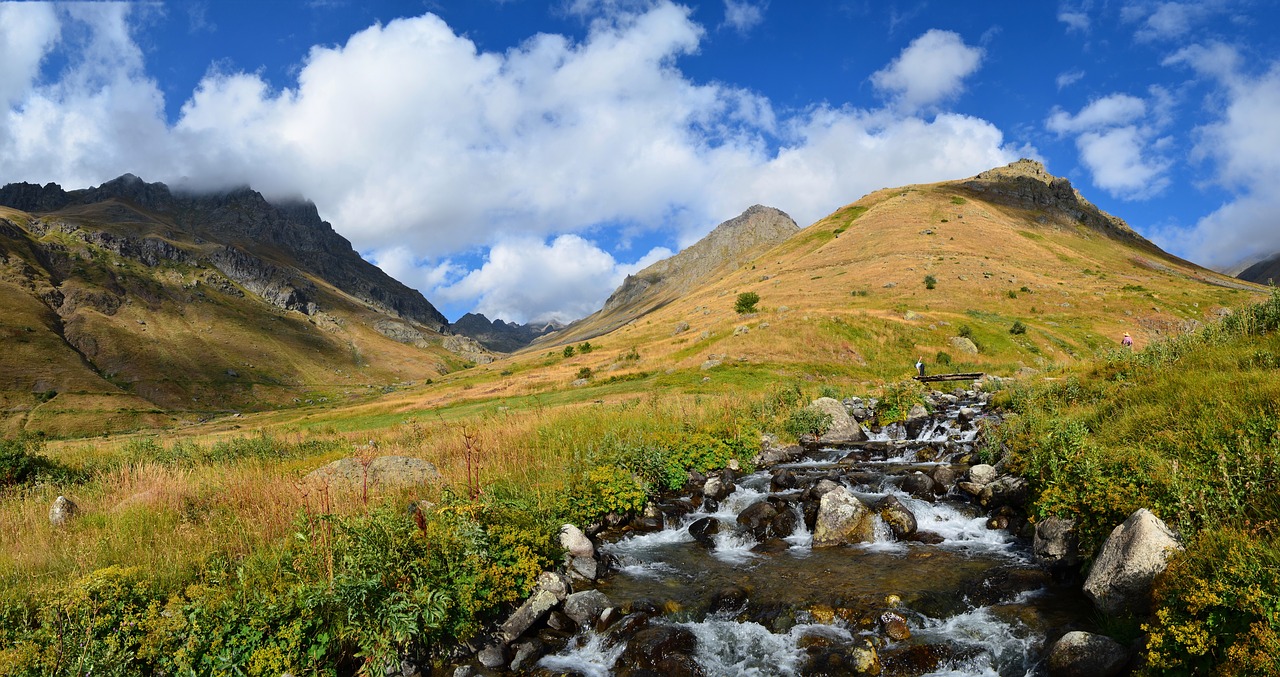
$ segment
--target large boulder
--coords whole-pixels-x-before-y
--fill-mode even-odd
[[[978,354],[979,350],[974,341],[966,337],[957,336],[949,339],[949,343],[954,349],[967,354]]]
[[[855,496],[846,488],[840,487],[823,495],[820,501],[819,509],[813,535],[812,545],[816,547],[839,545],[871,541],[874,537],[873,513]]]
[[[580,627],[585,628],[592,628],[606,609],[610,608],[612,604],[608,597],[598,590],[593,589],[571,594],[566,599],[564,603],[564,613]]]
[[[561,545],[570,557],[593,557],[595,553],[594,544],[578,527],[572,524],[564,524],[560,529],[559,536]]]
[[[1149,608],[1152,583],[1157,575],[1165,570],[1170,554],[1183,549],[1173,532],[1157,517],[1146,509],[1139,509],[1109,535],[1093,565],[1084,586],[1084,592],[1099,610],[1108,614],[1115,614],[1128,610],[1143,612]]]
[[[1055,517],[1048,517],[1036,525],[1033,543],[1033,551],[1038,561],[1047,566],[1074,566],[1079,564],[1081,560],[1079,552],[1078,539],[1075,529],[1075,520]]]
[[[775,535],[771,527],[774,519],[778,514],[777,509],[769,501],[762,500],[741,511],[737,517],[737,524],[752,535],[755,540],[763,541],[770,537]]]
[[[1050,649],[1047,660],[1047,669],[1049,677],[1114,677],[1122,673],[1129,659],[1128,652],[1123,645],[1108,637],[1075,630],[1064,635]]]
[[[77,505],[69,499],[60,495],[56,499],[50,508],[48,516],[51,524],[55,527],[60,527],[69,522],[72,518],[78,514],[79,510]]]
[[[808,407],[831,416],[831,427],[818,439],[819,443],[841,443],[866,441],[867,437],[860,424],[851,417],[843,404],[838,400],[828,397],[815,399]]]
[[[889,495],[881,499],[876,505],[876,510],[880,517],[890,528],[896,537],[900,539],[906,539],[917,531],[917,520],[914,514],[895,496]]]

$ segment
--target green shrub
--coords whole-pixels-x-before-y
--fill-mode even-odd
[[[963,324],[958,327],[957,331],[957,335],[961,337],[968,338],[972,340],[973,334],[971,327],[966,324]]]
[[[935,363],[942,366],[952,365],[952,358],[947,352],[939,351],[935,357]]]
[[[563,357],[566,358],[572,357],[575,353],[575,347],[571,345],[566,345],[562,352]]]
[[[923,280],[926,288],[931,290],[935,289],[937,282],[936,278],[932,275],[926,275]]]
[[[898,421],[905,420],[912,407],[917,404],[924,404],[924,391],[921,385],[913,381],[887,383],[883,388],[876,410],[878,422],[882,425]]]
[[[82,474],[41,455],[43,448],[43,442],[36,438],[24,435],[14,439],[0,441],[0,490],[9,487],[34,483],[39,481],[72,482],[80,480]]]
[[[1018,335],[1022,335],[1026,333],[1027,329],[1025,325],[1019,321],[1015,321],[1009,329],[1010,334]]]
[[[1014,290],[1007,290],[1006,295],[1009,299],[1017,299],[1017,292]]]
[[[797,440],[804,435],[820,436],[830,430],[833,422],[832,415],[812,407],[803,407],[792,412],[788,417],[783,426],[783,431]]]
[[[757,312],[757,305],[761,299],[756,292],[742,292],[738,295],[735,304],[735,311],[740,314],[745,314]]]
[[[590,342],[584,342],[578,346],[578,352],[583,355],[590,353],[594,349]]]
[[[1174,557],[1169,567],[1157,580],[1153,595],[1155,610],[1152,620],[1143,626],[1147,633],[1147,661],[1150,674],[1200,675],[1275,675],[1280,663],[1280,599],[1280,551],[1252,533],[1226,529],[1203,532],[1192,548]]]
[[[610,513],[621,515],[634,515],[642,510],[647,500],[647,491],[640,479],[629,470],[615,465],[604,465],[586,471],[572,483],[569,493],[569,516],[578,523],[585,524],[596,521]]]
[[[584,380],[591,379],[593,375],[593,372],[591,368],[586,366],[582,366],[578,371],[575,377],[580,380]]]

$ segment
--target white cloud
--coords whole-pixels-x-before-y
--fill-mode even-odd
[[[1077,133],[1109,126],[1129,124],[1146,116],[1146,104],[1142,99],[1126,94],[1113,94],[1093,101],[1074,116],[1061,110],[1055,110],[1046,123],[1049,130],[1060,134]]]
[[[738,32],[744,34],[763,22],[764,14],[768,6],[767,2],[747,0],[725,0],[725,25]]]
[[[958,96],[964,90],[964,80],[977,71],[983,56],[983,49],[966,45],[957,33],[933,29],[917,38],[889,65],[871,76],[873,85],[894,97],[908,112],[928,107]]]
[[[1168,173],[1172,164],[1164,155],[1171,145],[1170,140],[1158,136],[1160,130],[1171,121],[1171,98],[1163,88],[1155,87],[1150,89],[1151,102],[1128,94],[1116,93],[1092,101],[1074,115],[1055,107],[1045,123],[1047,129],[1060,135],[1075,135],[1081,163],[1089,170],[1094,185],[1119,198],[1130,200],[1149,199],[1163,192],[1169,185]]]
[[[684,7],[662,1],[631,12],[624,1],[581,2],[594,18],[583,41],[542,33],[502,53],[484,52],[432,14],[358,31],[342,45],[314,47],[302,63],[293,86],[275,90],[257,74],[211,69],[182,107],[176,125],[166,124],[163,98],[128,31],[129,4],[75,5],[57,15],[86,29],[88,43],[64,46],[72,60],[62,79],[43,86],[18,84],[0,131],[0,181],[56,181],[70,188],[93,185],[127,172],[187,188],[220,188],[247,183],[270,196],[310,196],[335,228],[401,280],[427,293],[478,299],[480,309],[506,319],[568,317],[607,297],[626,265],[570,234],[619,223],[625,239],[655,233],[684,247],[754,203],[783,208],[803,226],[877,187],[971,175],[1027,153],[1006,147],[1000,130],[985,120],[943,112],[926,121],[910,112],[957,95],[981,61],[981,50],[966,46],[956,34],[931,30],[912,43],[892,65],[874,76],[904,107],[873,109],[820,106],[780,115],[766,97],[732,85],[695,83],[677,68],[676,58],[697,51],[704,32]],[[528,251],[551,257],[575,247],[584,259],[537,282],[512,242],[535,243]],[[452,256],[491,248],[487,265],[467,274]]]
[[[1088,32],[1090,28],[1090,21],[1089,17],[1084,11],[1060,10],[1057,16],[1058,20],[1066,25],[1068,32],[1077,31],[1084,33]]]
[[[60,37],[61,28],[52,5],[40,3],[1,3],[0,8],[0,105],[7,105],[21,98],[31,86],[39,72],[40,63]]]
[[[1276,111],[1280,110],[1280,61],[1273,61],[1266,72],[1256,77],[1225,68],[1224,64],[1238,65],[1238,61],[1223,58],[1225,52],[1210,49],[1196,51],[1202,59],[1189,59],[1188,63],[1218,77],[1225,103],[1217,120],[1199,127],[1195,156],[1212,164],[1215,182],[1237,194],[1233,199],[1200,220],[1189,230],[1166,229],[1159,234],[1161,241],[1178,250],[1188,252],[1195,260],[1219,269],[1227,269],[1242,261],[1256,260],[1280,251],[1280,229],[1276,226],[1280,205],[1280,139],[1280,126],[1275,125]]]
[[[548,243],[532,238],[518,237],[498,243],[490,249],[487,260],[482,267],[469,273],[454,284],[438,288],[437,293],[442,299],[478,299],[475,310],[491,319],[499,318],[520,323],[558,321],[567,322],[586,315],[600,308],[608,294],[622,282],[626,275],[672,253],[667,250],[655,250],[635,264],[621,265],[608,253],[577,235],[562,235]]]
[[[1086,72],[1078,70],[1067,71],[1059,74],[1056,79],[1056,85],[1059,90],[1063,89],[1072,85],[1084,78]]]

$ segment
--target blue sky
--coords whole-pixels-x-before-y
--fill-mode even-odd
[[[1091,199],[1172,253],[1223,271],[1280,251],[1280,8],[1273,2],[1131,0],[997,3],[737,0],[677,3],[660,0],[427,0],[418,2],[316,0],[300,2],[0,3],[0,181],[58,182],[67,188],[90,187],[127,172],[183,190],[213,190],[248,184],[274,198],[306,197],[367,258],[424,294],[451,319],[473,310],[512,321],[570,320],[596,310],[623,277],[696,241],[718,223],[759,202],[785,210],[804,226],[876,188],[965,177],[1024,156],[1038,158]]]

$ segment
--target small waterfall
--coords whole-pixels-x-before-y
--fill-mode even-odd
[[[599,587],[624,613],[632,608],[667,609],[648,622],[691,632],[697,641],[692,658],[706,675],[804,675],[815,662],[851,655],[873,638],[886,677],[896,674],[1021,677],[1043,674],[1040,658],[1047,635],[1064,624],[1064,609],[1074,609],[1080,591],[1056,589],[1034,566],[1026,545],[1007,531],[989,528],[984,511],[956,494],[919,497],[902,490],[905,475],[953,462],[972,450],[979,428],[972,422],[982,403],[960,401],[923,426],[915,439],[907,440],[905,425],[886,425],[861,445],[812,450],[800,459],[773,468],[794,475],[802,488],[773,491],[770,470],[734,479],[735,489],[708,512],[705,504],[668,522],[660,532],[623,534],[603,544],[601,550],[616,558],[618,569]],[[921,538],[897,536],[889,522],[875,514],[872,540],[854,545],[813,548],[813,535],[805,519],[806,488],[833,477],[865,505],[874,507],[891,498],[912,515]],[[561,652],[541,659],[539,668],[590,676],[614,674],[625,644],[611,646],[603,636],[587,629],[573,638]],[[739,513],[765,500],[794,518],[792,531],[763,544],[737,522]],[[910,637],[896,640],[883,636],[877,622],[888,610],[906,620]],[[690,533],[690,524],[713,517],[720,530],[700,544]],[[968,422],[955,420],[962,406],[969,407]],[[841,671],[823,662],[824,675]]]

